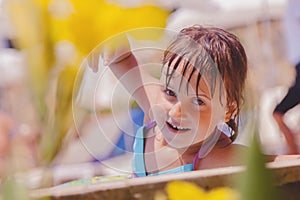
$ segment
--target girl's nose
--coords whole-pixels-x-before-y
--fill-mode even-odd
[[[169,116],[176,118],[181,118],[182,114],[182,105],[181,101],[177,101],[176,103],[172,105],[169,111]]]

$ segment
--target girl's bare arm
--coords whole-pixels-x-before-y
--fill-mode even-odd
[[[122,83],[127,90],[133,97],[144,112],[145,116],[145,122],[148,122],[150,120],[149,111],[151,107],[155,100],[156,94],[158,90],[157,84],[157,80],[155,79],[139,66],[137,61],[135,57],[131,52],[127,56],[117,62],[110,63],[110,68],[114,74]]]
[[[158,80],[154,78],[144,70],[140,67],[135,56],[131,51],[130,44],[126,34],[121,34],[112,39],[96,51],[93,51],[88,60],[88,64],[93,71],[98,71],[98,65],[99,55],[101,56],[104,62],[104,65],[108,66],[117,78],[123,85],[136,101],[141,108],[144,112],[145,116],[145,122],[148,122],[150,120],[149,115],[149,111],[151,107],[151,104],[153,104],[158,90],[157,84]]]

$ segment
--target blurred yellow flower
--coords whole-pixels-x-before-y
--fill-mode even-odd
[[[167,184],[166,189],[168,195],[170,199],[171,200],[177,200],[190,199],[188,200],[195,199],[201,199],[205,198],[206,194],[205,191],[196,185],[192,183],[180,181],[172,181]]]
[[[167,184],[166,189],[167,194],[170,200],[183,200],[187,199],[191,200],[195,199],[200,200],[238,200],[239,198],[239,193],[236,191],[230,188],[226,187],[222,187],[213,189],[210,191],[206,191],[199,187],[195,184],[189,182],[181,181],[172,181]]]
[[[207,193],[206,199],[211,200],[236,200],[240,199],[240,195],[237,191],[227,187],[219,187],[221,188],[217,188],[213,189]]]
[[[170,12],[155,6],[145,6],[133,8],[123,8],[114,4],[109,4],[104,0],[89,0],[85,1],[79,0],[53,0],[50,5],[50,11],[52,16],[52,20],[51,22],[53,30],[52,34],[54,41],[69,40],[77,47],[81,54],[86,55],[95,47],[100,43],[109,37],[129,29],[145,27],[165,27],[167,18]],[[58,13],[57,9],[53,9],[60,6],[66,8]]]

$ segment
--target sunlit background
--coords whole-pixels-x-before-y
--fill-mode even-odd
[[[208,26],[216,26],[229,30],[237,35],[246,49],[249,61],[249,77],[247,87],[251,88],[251,92],[245,96],[255,96],[259,107],[258,111],[260,118],[263,122],[259,129],[264,152],[272,154],[281,154],[287,151],[285,142],[272,117],[272,113],[275,106],[282,98],[293,80],[294,70],[286,59],[281,20],[287,1],[283,0],[254,0],[250,1],[228,0],[185,0],[137,0],[133,1],[123,0],[0,0],[0,156],[0,176],[4,177],[15,172],[31,170],[28,181],[29,187],[34,188],[41,186],[42,169],[48,165],[56,167],[50,181],[52,185],[75,179],[88,178],[99,174],[100,169],[96,169],[92,163],[96,160],[82,143],[77,134],[78,129],[74,126],[72,111],[72,99],[74,82],[83,59],[99,44],[109,37],[121,32],[135,28],[150,27],[160,27],[178,31],[187,26],[198,24]],[[84,113],[83,126],[81,130],[86,140],[94,141],[94,122]],[[103,89],[99,91],[98,106],[102,113],[110,112],[108,106],[110,99],[109,92]],[[300,108],[296,108],[286,116],[287,123],[295,130],[299,132]],[[114,150],[111,145],[97,141],[103,158]],[[247,144],[248,136],[241,134],[237,142]],[[112,140],[117,143],[121,135],[112,135]],[[247,113],[253,111],[249,108],[244,110],[243,116],[247,119]],[[87,104],[86,111],[90,110]],[[95,84],[91,80],[89,84]]]

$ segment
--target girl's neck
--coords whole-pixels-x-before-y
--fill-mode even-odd
[[[187,148],[179,149],[174,148],[168,145],[161,132],[155,127],[154,129],[155,133],[155,142],[159,145],[155,145],[156,147],[160,149],[163,148],[168,148],[173,150],[177,152],[178,158],[182,164],[190,164],[192,163],[194,158],[198,152],[201,147],[202,143],[202,142],[195,144],[192,145]]]

